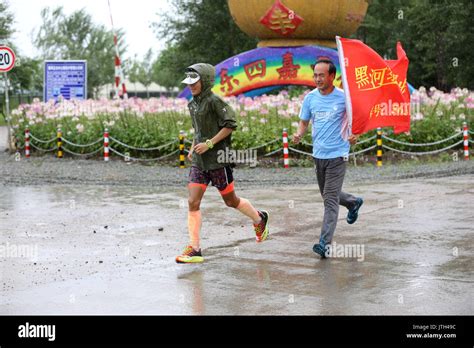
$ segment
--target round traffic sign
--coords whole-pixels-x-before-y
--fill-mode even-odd
[[[15,59],[15,54],[11,48],[7,46],[0,46],[0,72],[6,72],[10,70],[14,67]]]

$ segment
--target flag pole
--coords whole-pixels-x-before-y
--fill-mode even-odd
[[[336,35],[336,40],[339,63],[341,71],[341,76],[344,92],[346,108],[346,112],[350,133],[352,135],[352,106],[349,85],[347,80],[346,67],[348,64],[345,59],[342,45],[340,41],[340,37]]]
[[[118,38],[114,28],[110,0],[108,0],[108,4],[111,23],[112,27],[112,31],[114,36],[115,56],[115,82],[114,80],[115,96],[118,97],[123,96],[126,100],[128,97],[125,84],[125,81],[122,68],[121,67],[121,62],[119,54],[118,45]]]

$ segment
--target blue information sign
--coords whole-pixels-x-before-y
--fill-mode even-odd
[[[65,99],[87,99],[87,63],[85,60],[51,61],[46,60],[44,67],[44,73],[43,96],[45,102],[51,99],[57,100],[60,95]]]

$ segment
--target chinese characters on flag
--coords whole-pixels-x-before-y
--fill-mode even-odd
[[[338,52],[346,100],[346,108],[349,120],[352,120],[352,134],[360,134],[379,127],[394,127],[394,133],[406,132],[410,130],[410,95],[408,89],[406,77],[409,62],[401,43],[397,43],[397,60],[384,60],[374,51],[359,40],[346,39],[337,37]]]

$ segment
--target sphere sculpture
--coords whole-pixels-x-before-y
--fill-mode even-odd
[[[320,45],[328,47],[335,47],[335,36],[348,37],[355,32],[362,22],[364,18],[369,4],[367,0],[232,0],[228,0],[230,12],[235,22],[241,30],[250,36],[259,38],[259,47],[272,46],[289,46]]]

